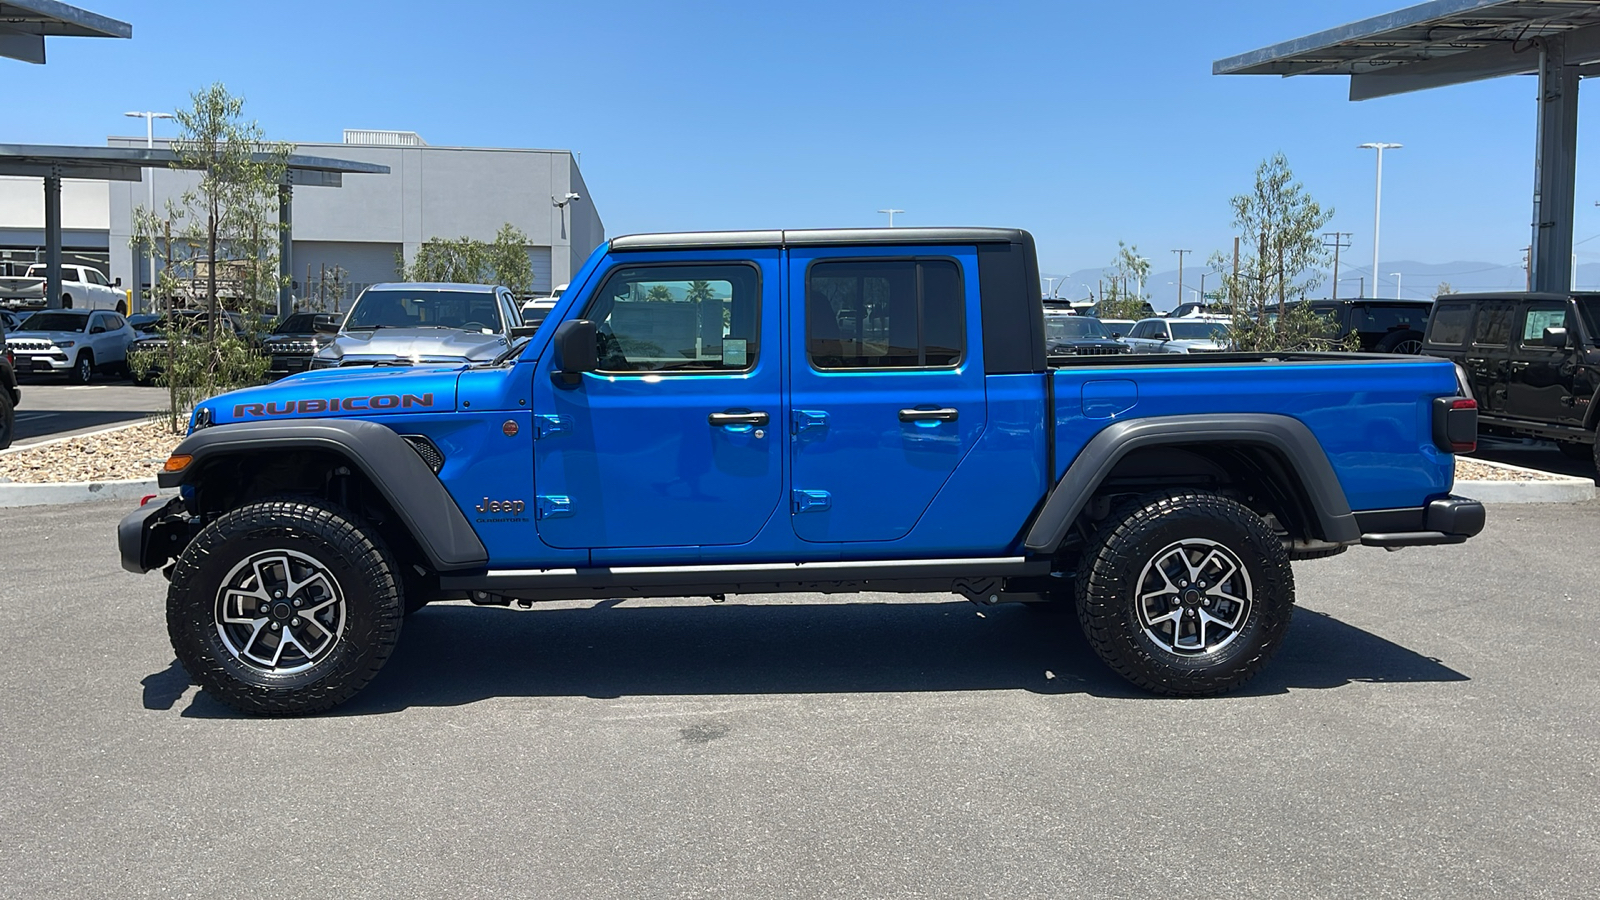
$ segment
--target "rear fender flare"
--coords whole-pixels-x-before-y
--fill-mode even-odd
[[[1362,536],[1342,487],[1319,441],[1303,422],[1288,416],[1269,414],[1216,414],[1154,417],[1114,423],[1093,436],[1049,494],[1023,541],[1028,552],[1053,553],[1096,491],[1123,458],[1136,450],[1159,446],[1209,444],[1255,445],[1274,450],[1292,468],[1309,498],[1324,540],[1339,543],[1356,543]]]

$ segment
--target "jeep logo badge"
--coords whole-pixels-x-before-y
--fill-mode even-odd
[[[525,502],[521,500],[490,500],[486,496],[476,508],[479,513],[507,513],[519,516],[526,508]]]

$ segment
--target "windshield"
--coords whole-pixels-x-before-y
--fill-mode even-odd
[[[1094,317],[1050,315],[1046,317],[1047,333],[1049,340],[1064,340],[1084,338],[1109,338],[1108,334],[1100,321]]]
[[[1176,321],[1169,323],[1173,340],[1199,340],[1222,341],[1226,339],[1227,323],[1217,322],[1181,322]]]
[[[494,293],[440,290],[396,290],[366,291],[360,299],[344,324],[345,330],[353,330],[392,327],[397,328],[429,327],[458,329],[494,333],[502,330],[497,297]]]
[[[273,330],[273,334],[295,334],[312,332],[315,320],[315,313],[300,313],[289,316]]]
[[[1600,335],[1600,297],[1587,297],[1581,296],[1576,298],[1576,303],[1587,331],[1591,336]]]
[[[40,312],[34,314],[27,319],[24,326],[26,330],[33,331],[76,332],[84,330],[88,317],[87,315],[61,312]]]
[[[520,312],[524,326],[536,326],[542,323],[552,310],[552,307],[532,307],[525,308]]]

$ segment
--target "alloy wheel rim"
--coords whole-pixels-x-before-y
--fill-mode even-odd
[[[1168,545],[1152,555],[1141,571],[1136,586],[1136,611],[1144,635],[1163,649],[1177,656],[1198,657],[1219,652],[1236,640],[1253,609],[1253,585],[1244,564],[1232,550],[1217,542],[1202,538],[1187,538]]]
[[[346,603],[337,581],[325,565],[312,556],[293,550],[276,549],[257,552],[235,565],[223,580],[215,601],[214,616],[216,630],[229,654],[241,663],[263,674],[286,675],[304,671],[325,660],[338,644],[346,625]]]
[[[1419,354],[1423,343],[1419,340],[1409,340],[1398,343],[1394,349],[1394,352],[1402,354]]]

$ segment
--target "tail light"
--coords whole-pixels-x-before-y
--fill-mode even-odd
[[[1477,443],[1477,428],[1478,406],[1475,399],[1456,396],[1436,398],[1433,402],[1432,434],[1435,445],[1442,451],[1449,453],[1469,453],[1475,451]]]

